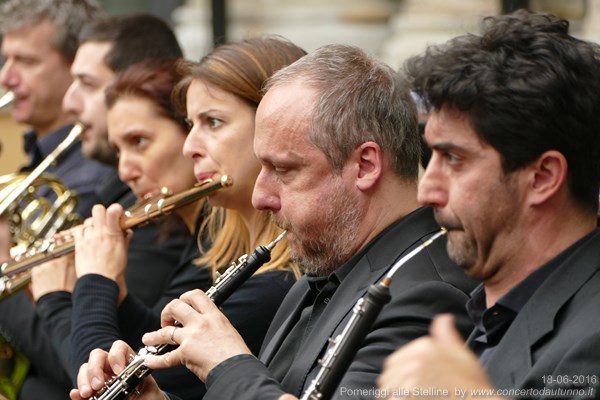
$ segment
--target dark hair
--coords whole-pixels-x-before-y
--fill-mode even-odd
[[[290,64],[306,54],[304,50],[291,42],[279,36],[261,36],[219,46],[196,63],[187,61],[180,62],[181,73],[185,76],[174,90],[173,100],[180,112],[186,113],[186,94],[192,80],[199,79],[206,83],[237,96],[256,109],[263,95],[262,88],[266,80],[276,71]]]
[[[557,150],[564,155],[568,163],[568,184],[574,199],[585,209],[598,209],[598,189],[600,182],[600,46],[571,37],[568,33],[569,22],[549,14],[533,14],[520,9],[515,14],[484,18],[481,35],[468,34],[457,37],[442,46],[430,46],[425,54],[408,60],[404,67],[415,91],[427,101],[430,107],[439,109],[445,106],[455,108],[467,114],[477,134],[499,152],[505,174],[526,166],[547,150]]]
[[[1,5],[0,12],[0,28],[3,34],[27,26],[35,25],[43,21],[47,21],[53,24],[56,29],[55,35],[51,40],[52,44],[70,64],[73,60],[79,45],[78,39],[81,29],[95,19],[105,14],[96,0],[10,0]]]
[[[128,15],[112,16],[98,19],[83,29],[79,38],[80,43],[91,42],[108,42],[113,45],[104,58],[109,68],[115,72],[119,72],[129,66],[149,58],[181,58],[183,54],[173,31],[165,21],[157,17],[147,14],[134,14]]]
[[[171,119],[177,123],[182,127],[184,134],[187,134],[188,126],[184,115],[177,112],[171,101],[171,95],[173,86],[182,78],[177,68],[177,59],[149,59],[133,65],[118,74],[114,83],[106,89],[106,103],[109,110],[120,98],[131,96],[145,98],[153,102],[156,106],[161,115]]]
[[[416,181],[421,153],[420,141],[417,131],[417,115],[416,108],[406,84],[401,76],[384,63],[375,59],[356,47],[345,45],[328,45],[320,48],[304,57],[297,62],[275,74],[269,81],[266,89],[302,79],[302,83],[317,89],[318,100],[311,113],[310,140],[327,156],[334,171],[339,173],[343,168],[344,163],[353,150],[366,141],[375,141],[390,158],[394,171],[401,177]]]

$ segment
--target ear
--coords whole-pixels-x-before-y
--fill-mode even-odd
[[[566,159],[562,153],[554,150],[549,150],[540,155],[536,161],[532,164],[533,174],[533,180],[530,189],[530,200],[532,205],[538,205],[546,201],[553,196],[566,185],[567,179],[568,165]]]
[[[383,154],[380,146],[374,142],[370,141],[362,144],[355,150],[355,154],[357,162],[358,170],[356,178],[356,185],[359,190],[365,191],[373,187],[380,177],[382,172],[383,164]]]

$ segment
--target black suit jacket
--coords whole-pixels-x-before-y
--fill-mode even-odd
[[[590,387],[595,389],[588,398],[600,398],[597,387],[600,383],[600,295],[600,230],[597,230],[545,280],[519,313],[507,331],[486,365],[486,369],[496,387],[503,389],[525,388],[548,389],[577,387],[579,382],[587,395]],[[536,397],[550,397],[548,394]],[[579,397],[563,395],[558,397]]]
[[[226,361],[213,370],[207,380],[208,391],[204,399],[275,399],[285,391],[300,396],[320,368],[317,361],[327,347],[328,339],[340,333],[350,316],[353,305],[363,296],[370,285],[380,280],[395,260],[407,253],[440,229],[434,220],[430,209],[419,209],[394,224],[372,243],[368,250],[341,284],[331,299],[312,331],[311,336],[298,352],[287,374],[280,383],[268,372],[268,366],[283,340],[298,319],[302,302],[309,289],[306,279],[302,278],[291,290],[279,309],[268,332],[258,361],[246,358]],[[437,314],[447,312],[453,313],[462,332],[469,332],[472,327],[467,317],[464,306],[475,283],[469,278],[447,258],[444,240],[438,240],[404,265],[397,273],[390,288],[392,299],[379,315],[343,379],[334,398],[364,398],[354,394],[349,396],[349,389],[373,389],[385,357],[399,347],[420,336],[427,334],[431,319]]]

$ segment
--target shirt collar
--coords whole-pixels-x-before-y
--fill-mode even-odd
[[[28,148],[31,149],[31,145],[36,142],[42,156],[45,158],[67,137],[73,126],[74,125],[70,124],[64,126],[61,128],[40,138],[38,138],[34,129],[32,129],[25,133],[24,138],[24,144],[26,153],[28,153]],[[33,141],[34,137],[37,140]]]
[[[516,313],[520,312],[527,302],[533,295],[534,293],[553,272],[591,236],[595,231],[579,240],[557,256],[536,270],[502,297],[496,303]],[[479,328],[483,315],[486,310],[486,297],[483,283],[471,291],[471,298],[467,303],[467,311],[477,327]]]

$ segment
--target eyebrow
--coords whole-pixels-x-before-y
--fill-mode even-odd
[[[467,151],[467,149],[463,147],[457,145],[450,142],[442,142],[431,145],[428,144],[431,149],[436,150],[443,151],[456,150]]]
[[[190,114],[190,117],[198,117],[198,119],[203,119],[207,117],[209,115],[215,112],[216,112],[220,111],[214,108],[210,108],[206,110],[205,110],[195,113]]]

